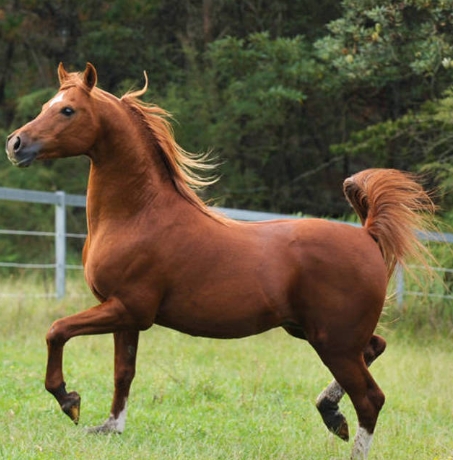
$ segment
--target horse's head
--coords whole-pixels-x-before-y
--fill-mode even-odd
[[[60,90],[51,100],[44,104],[41,113],[33,120],[15,131],[6,140],[6,152],[11,162],[15,165],[21,167],[29,166],[36,159],[46,159],[73,156],[87,154],[95,142],[98,130],[96,119],[93,113],[93,102],[92,91],[97,81],[97,74],[93,65],[88,62],[85,71],[80,75],[73,73],[68,73],[60,63],[58,70],[58,74],[60,82]]]

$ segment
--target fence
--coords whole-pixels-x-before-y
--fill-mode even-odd
[[[1,229],[0,234],[6,234],[25,235],[45,237],[54,237],[55,241],[55,262],[52,264],[39,264],[17,263],[0,262],[0,267],[11,267],[35,269],[43,269],[48,268],[55,270],[55,297],[60,298],[64,297],[66,281],[66,270],[82,268],[81,266],[71,266],[66,264],[66,240],[68,237],[81,238],[85,238],[87,235],[77,234],[68,234],[66,231],[66,210],[67,206],[86,207],[86,199],[84,196],[67,194],[61,191],[53,192],[46,192],[16,189],[6,188],[0,187],[0,200],[47,204],[55,206],[55,232],[49,232],[10,230]]]
[[[28,231],[8,229],[0,229],[0,234],[27,235],[42,237],[53,237],[55,242],[55,262],[51,264],[12,263],[2,262],[0,257],[0,267],[12,267],[30,269],[53,269],[55,273],[55,292],[52,296],[61,299],[65,296],[66,276],[66,271],[70,269],[83,269],[78,265],[67,265],[66,260],[66,238],[86,238],[85,234],[66,233],[66,210],[68,206],[77,207],[86,207],[86,196],[69,194],[62,191],[52,192],[44,192],[0,187],[0,200],[4,200],[53,205],[55,209],[55,232]],[[215,209],[233,219],[248,221],[270,220],[284,218],[297,219],[302,217],[272,213],[216,207]],[[406,290],[405,286],[403,270],[399,267],[396,272],[396,296],[398,304],[402,306],[404,295],[427,295],[420,292]],[[429,233],[420,234],[421,239],[446,243],[453,243],[453,234],[447,233]],[[428,296],[453,299],[453,295],[442,293],[429,293]],[[436,270],[446,273],[453,273],[453,269],[445,268],[436,268]]]

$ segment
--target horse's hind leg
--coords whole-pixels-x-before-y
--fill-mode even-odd
[[[345,418],[339,409],[339,402],[346,392],[335,379],[320,393],[316,401],[316,406],[321,415],[324,422],[328,429],[345,441],[349,441],[349,432],[347,423]],[[373,335],[364,351],[364,359],[367,366],[370,366],[377,357],[382,354],[387,344],[383,338],[377,335]]]
[[[356,460],[363,460],[367,458],[378,416],[385,400],[385,396],[375,382],[368,370],[363,358],[363,352],[356,355],[346,354],[340,354],[340,350],[336,350],[333,355],[331,350],[321,349],[317,347],[318,354],[334,376],[339,385],[344,389],[349,396],[354,406],[358,418],[359,426],[354,442],[351,459]]]
[[[329,430],[330,431],[345,441],[349,441],[349,428],[346,419],[339,409],[339,403],[345,392],[336,380],[333,380],[321,393],[316,400],[316,406],[322,418],[324,423]]]
[[[127,401],[131,384],[135,375],[136,361],[139,335],[139,331],[123,331],[114,333],[115,354],[114,367],[114,377],[115,389],[109,418],[101,426],[90,428],[88,431],[98,433],[106,433],[110,432],[123,433],[125,426],[127,405]]]

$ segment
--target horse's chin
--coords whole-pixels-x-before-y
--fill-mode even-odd
[[[19,157],[9,157],[9,159],[14,166],[21,168],[26,168],[30,166],[34,161],[37,157],[37,155],[35,154],[30,154],[32,155],[28,155]]]
[[[17,167],[22,168],[26,168],[36,161],[46,160],[50,160],[54,159],[61,158],[61,155],[56,154],[42,153],[33,153],[29,155],[21,155],[19,158],[18,156],[10,157],[9,158],[12,164]]]

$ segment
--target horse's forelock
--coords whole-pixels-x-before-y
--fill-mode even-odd
[[[60,86],[59,91],[64,91],[73,88],[81,89],[80,90],[94,100],[105,101],[109,99],[114,99],[116,97],[104,91],[99,88],[95,87],[91,89],[86,86],[83,81],[75,78],[69,80],[65,82]]]
[[[84,82],[83,76],[83,72],[74,72],[69,74],[65,80],[61,85],[59,89],[61,91],[63,91],[74,87],[80,89],[86,93],[91,94],[95,97],[100,94],[100,90],[96,87],[92,88],[88,87]]]

